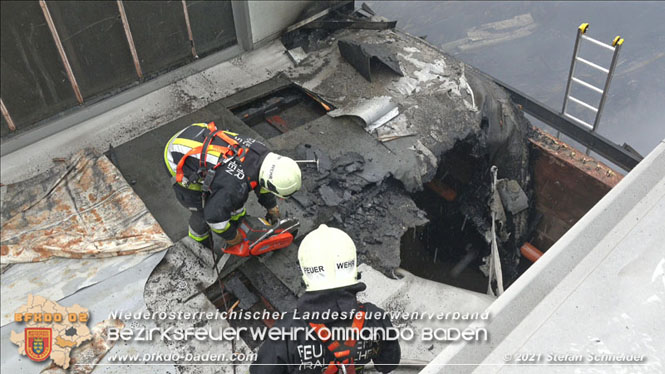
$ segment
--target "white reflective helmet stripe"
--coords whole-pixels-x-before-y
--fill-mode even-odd
[[[306,235],[299,247],[298,257],[303,277],[308,291],[313,291],[343,287],[357,283],[357,267],[356,248],[351,238],[341,230],[323,225]]]
[[[175,175],[177,167],[177,163],[174,162],[173,157],[171,153],[172,149],[171,150],[172,145],[175,140],[186,128],[181,130],[172,137],[167,144],[165,148],[165,160],[167,163],[168,168],[172,175]]]

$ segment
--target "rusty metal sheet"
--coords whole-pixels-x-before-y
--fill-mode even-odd
[[[616,171],[602,162],[590,156],[585,155],[585,153],[568,144],[546,132],[536,127],[533,127],[534,131],[530,135],[529,141],[542,152],[567,165],[572,168],[578,169],[590,177],[611,188],[623,179],[623,175]]]
[[[6,186],[6,190],[2,195],[0,247],[1,253],[0,260],[2,264],[43,261],[53,257],[82,258],[98,258],[152,252],[164,249],[172,244],[160,226],[116,168],[106,157],[91,150],[83,150],[68,160],[30,179]]]

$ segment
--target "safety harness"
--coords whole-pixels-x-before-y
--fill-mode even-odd
[[[334,374],[340,372],[343,374],[356,374],[354,358],[357,352],[356,345],[356,341],[353,337],[343,342],[337,341],[333,341],[329,343],[330,337],[324,339],[320,332],[327,327],[324,324],[308,323],[315,331],[324,344],[327,344],[327,349],[332,352],[335,358],[329,362],[329,366],[324,370],[324,374]],[[363,328],[365,320],[365,312],[362,305],[359,306],[360,311],[355,316],[351,328],[356,335]],[[328,329],[329,334],[332,330]]]
[[[209,193],[217,168],[221,165],[236,159],[242,163],[248,150],[247,148],[243,147],[234,139],[229,136],[222,130],[218,130],[214,122],[209,122],[207,126],[209,133],[205,138],[202,144],[189,150],[180,160],[177,165],[176,172],[176,181],[187,187],[190,183],[197,183],[197,181],[202,180],[202,192]],[[185,177],[183,168],[188,157],[199,153],[199,168],[189,176]],[[207,167],[207,157],[210,150],[219,153],[217,164],[211,167]],[[211,144],[216,137],[224,141],[229,146],[223,146]],[[251,188],[254,189],[257,185],[257,181],[250,181]]]

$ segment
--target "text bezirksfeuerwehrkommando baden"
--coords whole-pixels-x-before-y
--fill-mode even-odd
[[[357,329],[347,327],[316,329],[311,328],[306,322],[312,320],[328,320],[357,318],[360,311],[354,310],[345,312],[333,311],[302,312],[295,310],[290,313],[265,311],[197,312],[140,312],[132,313],[116,312],[110,313],[109,318],[127,320],[157,320],[168,321],[167,326],[148,328],[108,328],[108,338],[113,341],[117,340],[152,341],[156,340],[169,341],[179,341],[196,340],[227,341],[239,339],[242,333],[249,333],[254,340],[297,340],[301,338],[309,339],[338,340],[358,339],[369,340],[402,340],[409,341],[417,337],[424,341],[456,341],[460,340],[473,341],[487,341],[489,334],[484,327],[468,327],[461,329],[449,326],[443,327],[424,326],[416,329],[410,326],[366,328]],[[393,321],[416,320],[486,320],[490,317],[485,313],[473,313],[451,312],[429,313],[371,312],[365,311],[365,319],[389,319]],[[196,322],[204,320],[263,320],[267,319],[280,320],[288,317],[297,320],[302,320],[304,326],[286,328],[272,327],[259,327],[255,328],[221,325],[214,328],[210,325],[206,327],[180,326],[177,321],[185,321]]]

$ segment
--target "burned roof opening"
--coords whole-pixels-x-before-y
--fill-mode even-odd
[[[411,228],[401,237],[401,267],[421,277],[478,292],[486,292],[488,287],[488,259],[491,243],[491,211],[498,205],[506,210],[496,224],[497,240],[504,284],[511,284],[524,270],[519,265],[517,244],[521,240],[511,240],[511,236],[524,231],[522,219],[529,213],[523,205],[516,207],[505,197],[497,195],[497,201],[493,204],[492,182],[491,173],[492,168],[487,151],[476,137],[469,137],[456,143],[452,149],[441,156],[436,174],[430,181],[424,184],[424,189],[410,195],[418,207],[427,213],[428,222],[424,225]],[[511,181],[501,178],[497,183],[499,189]],[[519,184],[515,183],[519,191],[523,192]]]
[[[428,223],[410,229],[402,236],[400,252],[401,267],[424,278],[479,292],[487,292],[487,261],[490,251],[489,231],[491,203],[490,163],[477,138],[470,137],[456,143],[452,149],[441,156],[436,175],[424,185],[424,190],[410,194],[416,205],[427,213]],[[540,130],[531,127],[528,134],[529,168],[521,170],[527,173],[524,191],[516,181],[505,178],[497,181],[497,200],[501,201],[503,216],[497,220],[496,232],[505,288],[513,283],[610,189],[621,178],[605,166],[594,161]],[[512,170],[511,175],[520,176],[518,172]],[[482,126],[487,126],[489,121],[483,120]],[[511,166],[505,160],[502,165]],[[505,176],[499,169],[499,176]]]
[[[479,269],[483,264],[483,258],[489,254],[489,245],[481,233],[486,229],[486,221],[490,220],[486,202],[489,196],[489,180],[482,175],[488,175],[489,167],[486,157],[474,157],[472,149],[474,142],[471,138],[456,144],[454,148],[442,156],[440,165],[434,178],[424,185],[424,190],[410,194],[416,205],[427,213],[428,222],[424,225],[411,228],[402,236],[400,251],[401,267],[420,277],[479,292],[485,292],[487,288],[487,276]]]
[[[272,138],[294,129],[323,116],[332,108],[319,98],[295,85],[291,85],[278,91],[260,97],[231,109],[234,114],[247,125],[251,127],[265,138]]]

